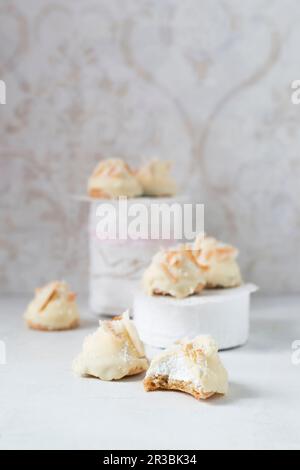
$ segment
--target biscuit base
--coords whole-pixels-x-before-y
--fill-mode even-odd
[[[154,296],[161,296],[165,297],[178,298],[169,293],[161,291],[158,289],[154,289],[151,295]],[[185,298],[193,296],[201,293],[206,286],[204,285],[206,284],[200,284],[195,288],[194,292],[186,296]]]
[[[158,375],[151,377],[146,377],[144,380],[144,387],[145,391],[165,390],[169,390],[180,391],[191,395],[198,400],[210,398],[211,396],[215,395],[215,392],[204,392],[198,389],[196,389],[192,382],[183,381],[177,380],[169,380],[168,376],[162,375]]]
[[[103,191],[104,190],[94,188],[90,188],[88,191],[88,195],[92,198],[101,199],[112,199],[108,194]]]
[[[243,284],[240,282],[238,282],[229,286],[228,285],[224,285],[218,284],[208,283],[205,285],[205,289],[227,289],[240,287]]]
[[[74,321],[67,326],[64,327],[52,328],[47,327],[44,325],[39,324],[31,322],[30,320],[26,320],[26,322],[27,326],[31,329],[42,331],[61,331],[70,330],[74,329],[78,327],[80,322],[78,321],[80,320],[76,319]]]

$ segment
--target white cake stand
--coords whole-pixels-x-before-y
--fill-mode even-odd
[[[258,290],[257,286],[249,283],[237,288],[206,290],[200,294],[183,299],[177,299],[165,296],[148,296],[142,293],[138,293],[134,300],[133,315],[135,323],[142,341],[151,347],[166,348],[178,340],[185,337],[192,338],[200,334],[210,334],[217,342],[220,349],[228,349],[242,345],[247,341],[249,333],[250,294]]]

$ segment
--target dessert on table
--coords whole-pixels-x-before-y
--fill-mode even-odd
[[[84,341],[82,351],[74,361],[72,367],[74,373],[79,376],[92,376],[107,381],[120,379],[126,376],[136,375],[148,369],[148,364],[143,345],[140,340],[134,324],[129,318],[128,311],[121,316],[112,320],[100,321],[100,325],[96,332],[86,337]]]
[[[167,250],[161,250],[154,256],[150,265],[143,274],[143,286],[145,293],[151,296],[156,295],[168,295],[180,299],[187,297],[194,294],[199,294],[205,288],[223,288],[236,287],[241,285],[242,281],[240,270],[236,259],[238,254],[238,250],[232,246],[221,242],[212,237],[208,237],[198,236],[193,245],[187,244],[183,244]]]
[[[137,172],[137,177],[143,189],[143,193],[147,196],[172,196],[176,194],[177,190],[177,186],[175,181],[170,173],[171,167],[171,162],[154,159],[146,164],[140,169]]]
[[[161,251],[153,257],[152,262],[143,275],[143,291],[135,294],[133,306],[133,314],[136,326],[141,338],[144,343],[153,347],[168,347],[183,337],[190,338],[199,334],[211,334],[217,341],[221,349],[226,349],[244,345],[249,335],[249,318],[250,294],[256,291],[257,287],[252,284],[243,284],[239,267],[236,260],[238,252],[233,246],[223,243],[211,237],[205,237],[201,234],[194,242],[172,249]]]
[[[157,355],[152,361],[144,379],[144,387],[146,391],[163,390],[178,390],[192,395],[197,399],[206,399],[216,394],[226,394],[228,390],[228,377],[227,372],[222,363],[218,354],[218,348],[216,342],[209,336],[199,336],[191,341],[183,340],[166,350]]]
[[[150,265],[146,270],[143,276],[143,283],[144,291],[149,295],[169,295],[176,298],[184,298],[197,293],[201,292],[205,285],[205,280],[201,266],[196,258],[192,249],[187,245],[182,245],[168,250],[162,250],[154,256]]]
[[[204,236],[197,237],[194,243],[194,255],[195,257],[203,268],[203,273],[205,280],[205,288],[222,288],[236,287],[242,285],[242,279],[240,269],[236,259],[238,255],[238,250],[232,246],[219,241],[212,237]]]
[[[76,294],[69,289],[67,283],[59,281],[53,281],[41,288],[37,288],[35,292],[35,296],[28,306],[24,315],[25,321],[30,328],[38,330],[66,330],[76,328],[79,324],[79,313],[76,301]]]
[[[137,178],[133,170],[121,159],[108,159],[100,162],[93,172],[88,181],[88,193],[90,197],[102,199],[114,199],[120,197],[129,197],[129,198],[141,196],[143,192],[142,187]]]

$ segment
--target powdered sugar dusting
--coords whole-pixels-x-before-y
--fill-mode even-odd
[[[163,375],[169,377],[169,380],[175,380],[182,381],[191,382],[197,387],[201,387],[200,375],[197,377],[193,369],[193,365],[189,363],[188,359],[183,352],[179,351],[178,353],[167,355],[163,358],[158,361],[153,363],[148,371],[147,375],[154,376]]]

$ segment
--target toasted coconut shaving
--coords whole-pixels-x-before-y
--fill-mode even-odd
[[[55,295],[58,288],[58,282],[55,281],[41,289],[38,289],[37,294],[37,311],[42,312],[53,298]]]
[[[168,267],[165,263],[161,263],[161,266],[166,275],[170,278],[173,283],[177,283],[178,282],[178,278],[170,272],[169,268]]]
[[[68,301],[71,302],[75,301],[77,296],[76,293],[72,292],[71,291],[68,295]]]

